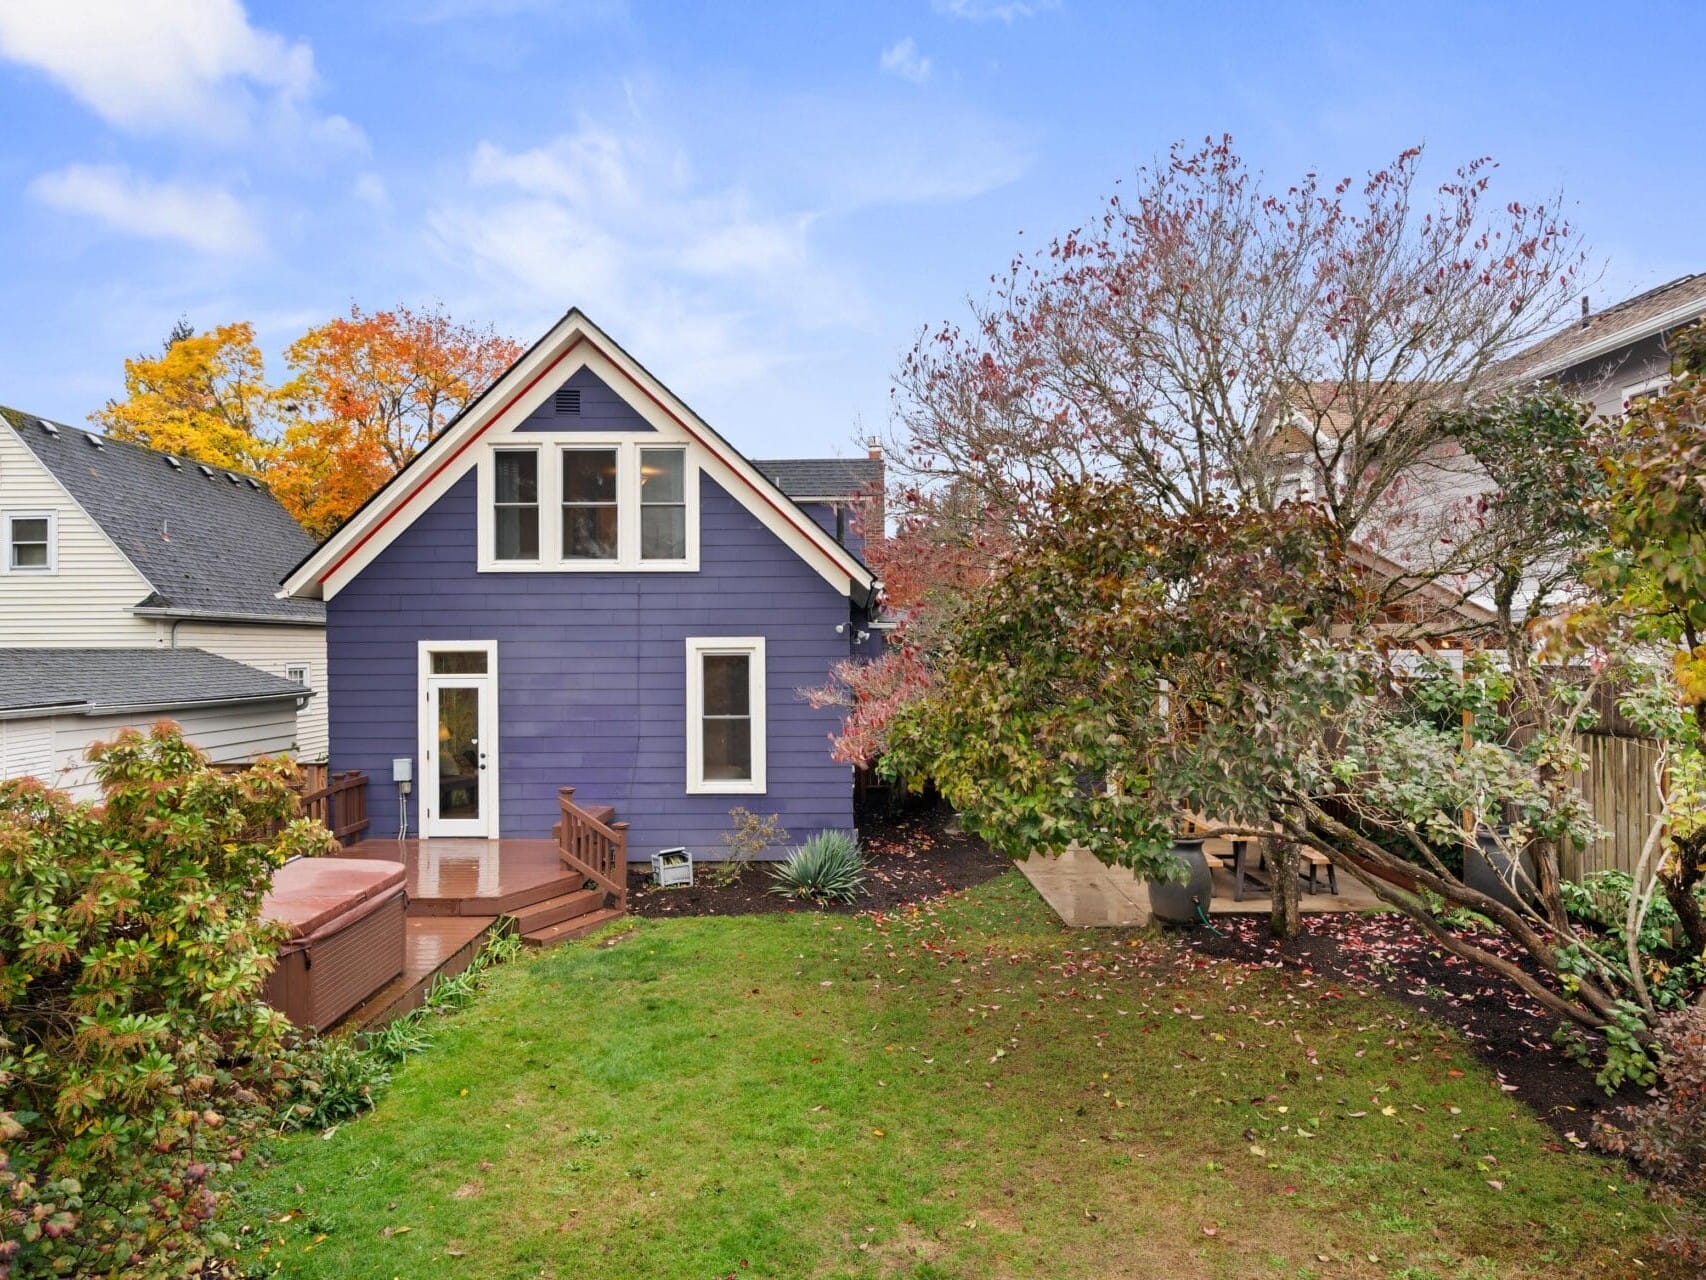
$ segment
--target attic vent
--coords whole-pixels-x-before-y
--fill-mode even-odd
[[[57,427],[52,424],[41,420],[39,424],[49,436],[57,437],[59,434]]]
[[[175,470],[182,470],[182,464],[179,459],[168,455],[165,460],[170,467]]]
[[[247,483],[252,490],[259,491],[261,487],[258,482],[258,481],[251,477],[247,477]]]
[[[100,437],[95,435],[88,435],[84,437],[90,445],[97,449],[104,449],[104,443]]]
[[[581,411],[581,388],[561,387],[555,393],[554,403],[556,413],[566,415],[579,415]]]
[[[214,473],[213,469],[205,464],[198,464],[198,468],[205,477],[210,479],[214,477]]]
[[[240,485],[241,481],[238,475],[231,473],[226,473],[226,477],[229,482],[235,485]]]

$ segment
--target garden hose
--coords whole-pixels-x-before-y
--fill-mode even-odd
[[[1199,921],[1212,933],[1217,937],[1225,936],[1212,925],[1200,899],[1193,899]]]

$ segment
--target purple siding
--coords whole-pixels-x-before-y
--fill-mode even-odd
[[[587,368],[582,368],[561,384],[561,388],[580,390],[580,414],[560,414],[555,410],[555,393],[518,426],[518,430],[613,432],[655,432],[654,428],[626,401]]]
[[[833,538],[838,538],[838,512],[835,504],[827,502],[799,502],[799,506],[816,524]],[[839,539],[856,557],[863,554],[863,539],[859,526],[860,520],[856,511],[848,506],[840,516]]]
[[[502,835],[546,837],[556,817],[556,788],[572,784],[587,802],[612,804],[630,824],[630,854],[638,859],[675,844],[719,856],[731,806],[777,814],[796,841],[819,829],[852,827],[850,769],[831,760],[827,738],[839,722],[834,709],[810,709],[796,691],[822,683],[831,666],[850,652],[849,603],[707,476],[701,481],[701,567],[699,573],[478,573],[476,569],[476,481],[471,473],[426,511],[328,605],[332,768],[363,770],[374,780],[368,801],[373,833],[397,829],[397,801],[390,761],[417,755],[417,641],[496,638],[498,644]],[[767,641],[768,795],[685,795],[685,637],[764,635]],[[419,803],[410,803],[410,828],[419,830]]]

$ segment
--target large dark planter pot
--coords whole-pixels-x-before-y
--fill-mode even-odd
[[[1152,912],[1156,919],[1166,924],[1192,926],[1200,923],[1198,906],[1205,915],[1212,900],[1212,877],[1202,850],[1203,840],[1175,839],[1172,851],[1186,866],[1189,875],[1183,883],[1149,882],[1149,893]]]
[[[1530,854],[1523,852],[1513,874],[1513,859],[1499,844],[1493,832],[1483,830],[1478,833],[1476,846],[1465,851],[1464,878],[1469,887],[1494,899],[1514,910],[1521,910],[1524,900],[1532,901],[1537,895],[1534,863]]]

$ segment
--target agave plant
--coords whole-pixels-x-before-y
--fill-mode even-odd
[[[862,890],[865,880],[865,865],[857,839],[851,833],[830,830],[821,832],[809,838],[770,873],[776,882],[768,891],[794,899],[851,903]]]

